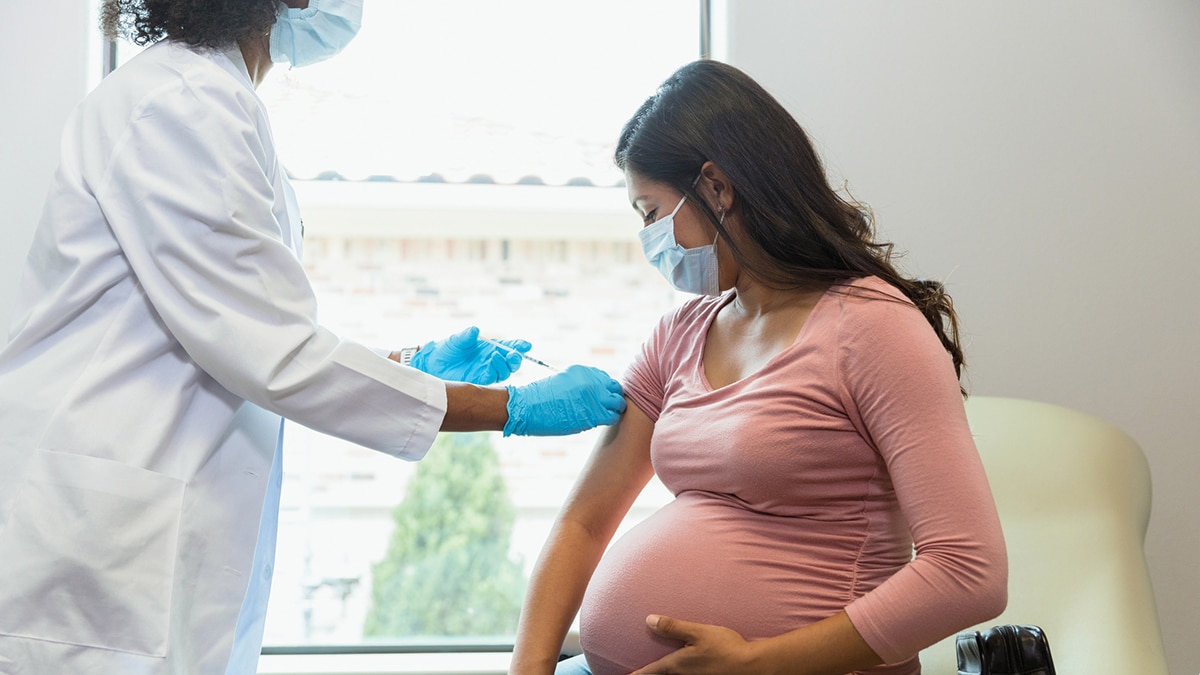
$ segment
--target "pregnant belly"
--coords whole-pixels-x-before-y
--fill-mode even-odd
[[[843,609],[851,597],[855,557],[862,541],[854,526],[751,512],[730,499],[705,493],[684,493],[614,543],[595,571],[584,598],[580,618],[581,644],[595,675],[626,674],[679,648],[681,644],[655,636],[644,621],[652,613],[731,628],[749,640],[774,636],[831,615]]]

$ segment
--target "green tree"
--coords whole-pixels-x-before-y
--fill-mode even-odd
[[[521,563],[508,557],[515,510],[499,470],[499,462],[488,433],[471,434],[441,434],[426,457],[419,463],[401,503],[393,511],[395,526],[385,558],[373,567],[372,607],[363,626],[365,636],[511,636],[515,629],[526,582]]]

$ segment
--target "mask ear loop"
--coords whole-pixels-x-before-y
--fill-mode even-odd
[[[718,224],[722,226],[726,214],[725,210],[723,206],[719,206],[719,217]],[[717,230],[714,235],[714,240],[712,244],[715,252],[716,245],[719,239],[721,231]]]
[[[726,214],[725,206],[718,204],[719,213],[719,217],[718,224],[723,225],[724,218]],[[692,189],[695,189],[703,175],[701,172],[692,183]],[[719,237],[719,231],[718,234]]]
[[[726,213],[725,206],[718,204],[719,214],[718,224],[723,226],[723,224]],[[695,189],[703,175],[702,173],[697,175],[692,184],[692,189]],[[720,231],[718,230],[714,236],[713,246],[715,247],[720,236]]]
[[[673,219],[675,217],[682,207],[687,198],[687,194],[684,194],[680,201],[669,215],[665,217],[659,219],[660,221],[669,218]]]

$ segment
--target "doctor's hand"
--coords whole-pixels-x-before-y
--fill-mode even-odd
[[[480,338],[478,328],[473,326],[443,340],[430,342],[423,346],[412,358],[410,366],[441,379],[480,385],[490,385],[504,380],[520,367],[522,360],[521,354],[530,350],[531,344],[524,340],[509,340],[501,341],[509,350]]]
[[[732,675],[757,673],[763,671],[754,667],[755,650],[753,642],[748,642],[739,633],[727,628],[690,622],[663,616],[650,615],[645,622],[657,636],[684,643],[680,649],[636,671],[630,675]]]
[[[626,405],[619,383],[602,370],[586,366],[574,365],[559,374],[518,387],[508,386],[509,399],[507,404],[508,420],[503,429],[504,435],[548,436],[573,434],[602,425],[610,425],[617,422]]]

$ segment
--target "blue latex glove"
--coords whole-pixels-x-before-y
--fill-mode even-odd
[[[504,429],[504,435],[548,436],[573,434],[601,425],[610,425],[617,422],[626,405],[620,385],[603,371],[592,367],[573,365],[561,373],[520,387],[508,386],[509,398],[507,408],[509,417]]]
[[[472,326],[443,340],[430,342],[423,346],[413,357],[410,363],[412,367],[444,380],[458,381],[479,385],[490,385],[504,380],[520,367],[523,361],[521,354],[530,350],[531,344],[524,340],[506,340],[500,341],[513,349],[506,349],[479,338],[479,328]]]

